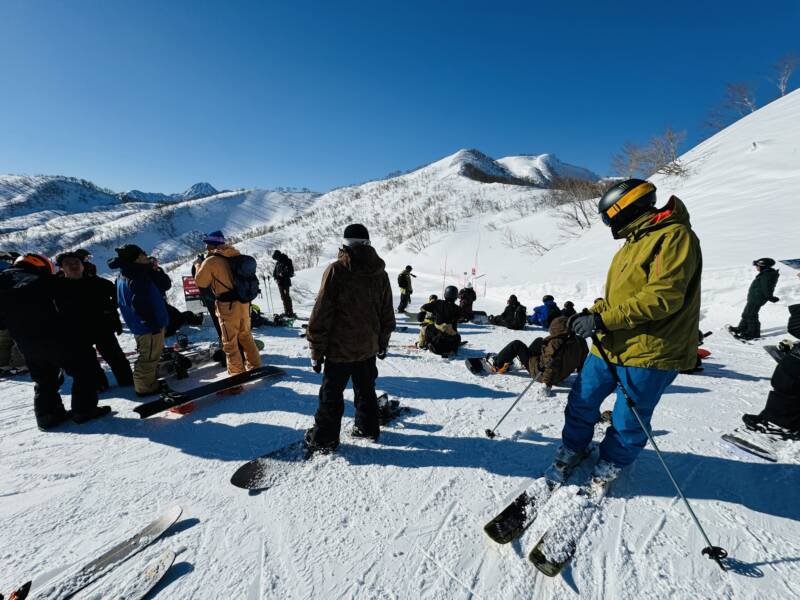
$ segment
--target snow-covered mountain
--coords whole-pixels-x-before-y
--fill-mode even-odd
[[[188,200],[196,199],[215,195],[221,193],[210,184],[205,182],[200,182],[191,186],[185,191],[179,193],[169,194],[144,192],[137,190],[131,190],[121,195],[130,201],[155,202],[162,202]]]
[[[496,162],[503,166],[516,177],[541,186],[548,186],[558,178],[570,178],[597,181],[599,176],[587,169],[561,162],[555,155],[549,154],[529,155],[511,156],[499,159]]]

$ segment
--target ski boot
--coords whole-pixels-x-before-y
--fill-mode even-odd
[[[71,417],[74,422],[78,424],[83,424],[91,420],[108,415],[111,411],[111,406],[97,406],[87,412],[83,413],[72,412]]]
[[[587,456],[590,451],[588,448],[578,451],[571,450],[562,444],[559,448],[550,467],[546,470],[544,475],[548,482],[556,484],[563,484],[573,469]]]
[[[593,468],[592,475],[592,483],[605,486],[609,484],[618,477],[622,469],[622,467],[604,459],[600,459]]]

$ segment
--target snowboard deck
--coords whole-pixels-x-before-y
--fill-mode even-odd
[[[314,454],[305,449],[303,440],[301,439],[241,465],[234,473],[231,478],[231,484],[237,487],[254,491],[261,491],[269,489],[281,483],[290,472],[296,469],[298,465],[313,458]],[[389,398],[386,393],[378,397],[379,421],[383,427],[409,409],[400,405],[399,401]]]
[[[178,519],[182,513],[182,507],[174,506],[168,509],[159,517],[139,532],[113,547],[96,559],[75,570],[48,583],[40,590],[34,590],[37,600],[63,600],[70,597],[154,542],[170,528]]]
[[[275,377],[285,374],[282,369],[268,365],[260,367],[188,390],[180,392],[172,390],[165,382],[161,382],[162,387],[161,398],[146,403],[134,409],[142,419],[174,407],[182,405],[205,396],[256,380],[271,377]]]
[[[739,430],[734,430],[731,434],[722,434],[721,439],[741,450],[770,462],[778,462],[778,457],[772,450],[765,448],[745,438],[741,435]]]
[[[748,339],[742,337],[738,334],[732,330],[733,325],[726,325],[725,328],[728,333],[736,340],[749,345],[752,345],[757,338]]]

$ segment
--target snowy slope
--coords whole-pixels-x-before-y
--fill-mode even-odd
[[[702,375],[680,375],[653,416],[654,435],[712,540],[730,551],[732,571],[724,573],[699,553],[704,545],[650,448],[614,485],[600,516],[592,521],[571,565],[560,578],[546,579],[529,565],[525,556],[550,520],[546,515],[516,543],[501,547],[490,543],[480,529],[487,519],[550,461],[560,436],[567,389],[561,386],[553,400],[522,399],[491,441],[481,433],[495,424],[528,381],[519,374],[481,378],[470,375],[459,360],[448,361],[403,347],[413,341],[418,327],[393,336],[388,360],[379,363],[379,387],[410,408],[408,415],[384,430],[377,445],[351,439],[352,391],[347,392],[341,451],[305,464],[276,488],[253,496],[230,486],[229,477],[242,462],[297,439],[312,424],[321,377],[311,372],[299,329],[263,329],[264,361],[287,370],[282,380],[254,385],[239,396],[202,400],[192,414],[137,420],[132,410],[139,403],[130,390],[110,389],[102,397],[117,413],[102,421],[44,434],[33,428],[32,386],[24,377],[1,383],[0,531],[14,546],[0,554],[0,591],[61,566],[91,559],[154,517],[159,509],[179,502],[187,510],[171,534],[89,590],[85,598],[112,588],[135,568],[166,548],[184,550],[158,591],[157,598],[561,599],[565,598],[788,599],[800,597],[800,509],[793,491],[800,488],[800,449],[796,443],[781,450],[779,463],[771,465],[727,447],[719,436],[737,425],[742,412],[757,412],[764,404],[774,363],[757,345],[740,344],[721,330],[742,308],[753,257],[797,257],[795,203],[799,190],[800,93],[796,92],[747,117],[685,155],[694,172],[684,180],[655,179],[662,201],[675,192],[687,203],[705,251],[703,327],[716,333],[705,345],[713,352]],[[320,265],[297,274],[299,287],[315,289],[325,260],[334,254],[343,223],[356,218],[367,223],[392,272],[411,261],[419,272],[412,306],[477,264],[480,309],[497,310],[510,290],[530,305],[546,291],[583,305],[600,293],[608,264],[618,245],[601,224],[572,240],[562,240],[543,202],[545,190],[472,180],[450,161],[393,179],[330,192],[281,225],[247,238],[243,247],[321,243]],[[785,336],[786,304],[800,301],[795,274],[783,266],[778,303],[762,310],[766,344]],[[530,342],[541,330],[512,331],[465,325],[463,357],[497,350],[514,337]],[[560,244],[542,256],[504,247],[505,230]],[[415,252],[407,238],[438,211],[454,216],[452,224],[431,224],[434,234]],[[175,388],[218,376],[218,368],[209,364]],[[211,330],[191,331],[192,339],[211,338]],[[312,297],[296,309],[307,315]]]
[[[221,193],[210,184],[205,182],[199,182],[187,188],[184,192],[171,194],[144,192],[137,190],[131,190],[121,194],[132,201],[155,202],[162,202],[186,200],[190,200],[215,195]]]

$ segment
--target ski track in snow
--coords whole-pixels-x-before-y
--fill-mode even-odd
[[[721,339],[713,356],[740,379],[681,375],[656,412],[652,426],[663,451],[714,543],[727,548],[740,571],[725,574],[699,553],[704,544],[650,449],[613,486],[579,541],[575,558],[556,579],[545,578],[528,563],[527,554],[559,509],[574,501],[574,487],[562,487],[531,528],[516,542],[502,547],[487,539],[481,527],[549,463],[560,433],[567,389],[558,387],[555,399],[538,402],[531,393],[513,410],[492,441],[481,433],[498,420],[526,383],[524,376],[471,376],[462,365],[463,356],[496,349],[513,337],[532,339],[539,331],[509,332],[488,327],[470,327],[463,331],[471,342],[458,358],[448,361],[432,355],[394,350],[380,366],[379,387],[412,410],[384,429],[378,445],[348,438],[354,408],[349,390],[340,451],[290,469],[281,485],[254,495],[229,485],[230,476],[241,463],[293,441],[312,423],[320,378],[309,370],[302,338],[260,329],[268,361],[288,370],[286,378],[252,385],[241,396],[206,399],[192,414],[139,420],[131,410],[137,404],[113,388],[102,396],[118,414],[82,427],[66,424],[59,432],[41,433],[32,426],[31,384],[22,378],[1,383],[4,401],[0,418],[4,442],[0,490],[0,523],[8,544],[0,555],[0,589],[5,590],[62,565],[83,564],[150,520],[162,507],[178,503],[186,509],[179,523],[149,550],[117,568],[87,591],[108,589],[168,547],[186,547],[158,589],[169,598],[231,597],[304,599],[321,598],[628,598],[651,597],[694,598],[791,598],[800,595],[800,510],[787,492],[800,486],[798,461],[773,465],[735,454],[718,436],[737,425],[740,413],[764,402],[763,373],[769,372],[771,359],[757,348]],[[410,343],[415,332],[395,336]],[[587,474],[588,464],[574,478]]]

